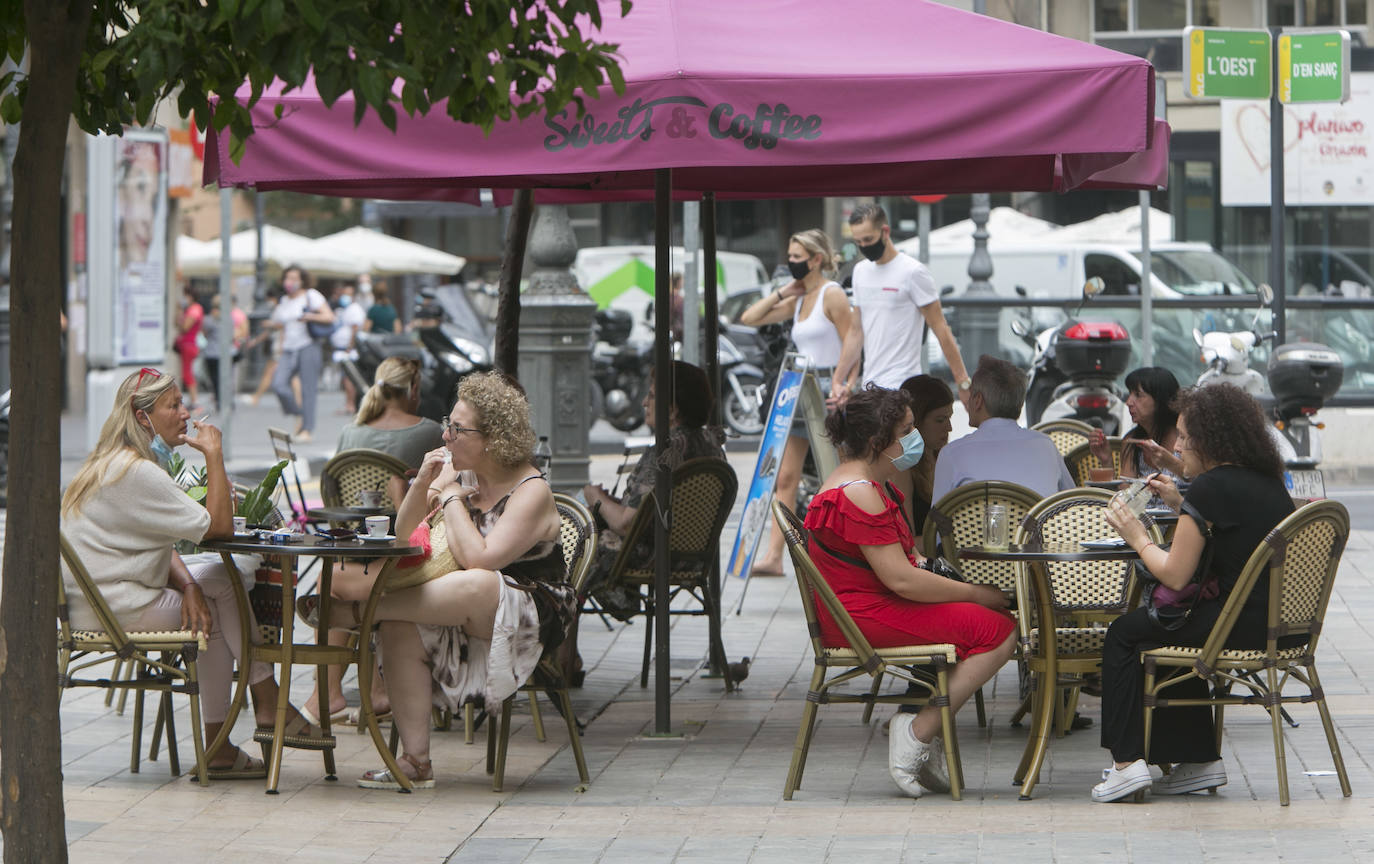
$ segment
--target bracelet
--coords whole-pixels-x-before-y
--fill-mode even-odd
[[[778,305],[783,299],[780,289],[775,289],[774,295],[775,299],[773,305]]]
[[[1138,554],[1143,555],[1144,551],[1151,546],[1156,546],[1154,547],[1159,548],[1154,541],[1149,541],[1140,549]]]
[[[446,509],[449,504],[456,500],[460,500],[461,496],[457,494],[454,494],[443,500],[441,504],[441,509]]]

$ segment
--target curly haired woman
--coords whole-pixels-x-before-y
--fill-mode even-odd
[[[1109,627],[1104,646],[1102,673],[1102,746],[1111,751],[1114,762],[1091,792],[1094,802],[1118,801],[1148,787],[1156,794],[1180,794],[1219,787],[1228,781],[1217,747],[1211,710],[1205,706],[1157,708],[1149,748],[1152,762],[1173,765],[1172,772],[1154,781],[1144,758],[1143,669],[1139,652],[1165,644],[1197,647],[1205,643],[1248,559],[1266,535],[1294,509],[1282,478],[1283,467],[1256,399],[1231,384],[1215,384],[1181,392],[1172,404],[1178,413],[1176,444],[1184,475],[1192,482],[1182,495],[1172,480],[1161,475],[1149,483],[1166,504],[1182,514],[1169,550],[1153,544],[1141,522],[1122,503],[1113,502],[1106,518],[1140,556],[1140,560],[1163,586],[1180,591],[1198,576],[1205,586],[1214,579],[1215,591],[1205,587],[1182,625],[1170,630],[1151,618],[1150,611],[1142,606],[1116,619]],[[1227,640],[1227,648],[1258,649],[1265,643],[1268,573],[1260,574]],[[1171,688],[1174,699],[1206,698],[1207,683],[1199,679]],[[1303,643],[1305,636],[1279,639],[1280,648]]]

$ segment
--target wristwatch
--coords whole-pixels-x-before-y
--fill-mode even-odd
[[[971,377],[967,377],[958,382],[958,387],[960,390],[967,391],[971,389]]]

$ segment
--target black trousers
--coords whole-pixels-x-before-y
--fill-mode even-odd
[[[1169,631],[1151,622],[1146,608],[1140,607],[1116,619],[1109,627],[1103,650],[1101,743],[1119,763],[1144,758],[1144,667],[1139,652],[1166,645],[1199,647],[1204,644],[1222,610],[1220,601],[1201,601],[1180,629]],[[1219,759],[1211,708],[1204,706],[1156,708],[1153,715],[1150,754],[1151,763],[1208,762]],[[1242,614],[1226,644],[1234,648],[1262,648],[1264,644],[1264,622]],[[1207,698],[1210,688],[1206,681],[1195,679],[1167,688],[1166,698]]]

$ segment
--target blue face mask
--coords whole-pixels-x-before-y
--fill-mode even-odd
[[[903,451],[901,455],[892,459],[893,466],[899,470],[908,470],[916,466],[920,461],[924,452],[924,441],[919,430],[914,429],[899,440]]]
[[[159,433],[155,433],[150,443],[150,447],[154,457],[165,470],[171,462],[174,450],[162,437]],[[149,418],[149,423],[151,427],[151,421]]]
[[[155,458],[161,466],[165,469],[169,466],[173,454],[173,450],[162,437],[160,434],[156,434],[151,442],[151,449]]]
[[[338,298],[338,304],[340,308],[349,306],[352,302],[353,298],[348,295],[343,295]]]

